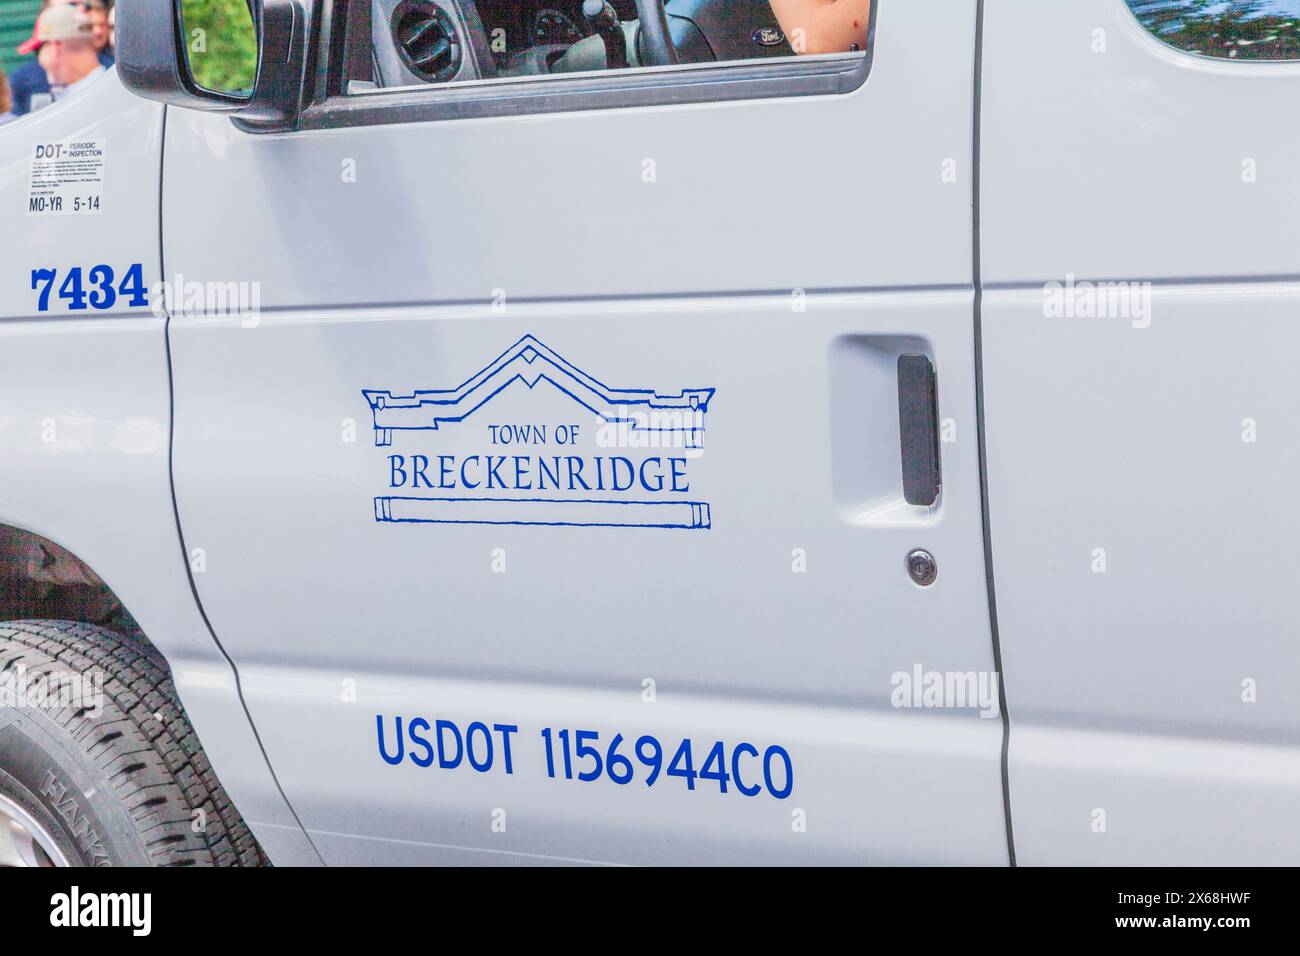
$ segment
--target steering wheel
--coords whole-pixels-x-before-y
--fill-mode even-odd
[[[652,66],[673,65],[679,62],[677,52],[671,36],[664,0],[636,0],[641,33],[645,46],[645,65]]]

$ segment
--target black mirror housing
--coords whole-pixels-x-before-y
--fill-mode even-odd
[[[116,16],[116,64],[122,83],[136,95],[178,107],[233,114],[239,126],[254,132],[294,129],[303,102],[312,23],[311,4],[302,0],[252,0],[251,8],[258,38],[258,61],[256,78],[251,96],[245,97],[200,88],[193,80],[187,62],[180,0],[118,0]]]

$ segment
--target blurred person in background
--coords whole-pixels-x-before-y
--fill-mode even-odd
[[[13,99],[13,112],[17,115],[24,115],[31,110],[31,99],[34,94],[47,94],[49,90],[49,82],[44,70],[36,59],[21,64],[14,69],[10,77]],[[29,52],[28,45],[35,41],[37,34],[34,26],[32,38],[17,48],[19,53]],[[41,15],[50,7],[52,0],[41,0],[37,21],[37,25]]]
[[[16,67],[11,75],[14,115],[22,115],[30,111],[35,97],[37,105],[45,105],[52,101],[51,81],[39,58]],[[30,39],[18,47],[18,53],[30,53],[39,47],[38,33],[41,16],[53,6],[68,5],[77,9],[85,15],[91,24],[92,38],[95,33],[95,20],[90,16],[97,6],[102,16],[101,40],[96,47],[98,63],[106,67],[113,64],[113,55],[109,50],[110,32],[104,0],[42,0],[37,21],[37,28]]]
[[[109,12],[103,0],[80,0],[83,8],[91,22],[92,26],[94,43],[100,63],[106,68],[114,65],[114,54],[110,46]]]
[[[94,30],[90,19],[80,5],[54,3],[39,16],[33,37],[19,48],[20,53],[36,51],[39,64],[46,74],[49,82],[51,99],[58,101],[76,93],[105,72],[94,43]]]

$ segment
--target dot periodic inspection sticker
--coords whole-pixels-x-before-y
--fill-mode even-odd
[[[39,143],[34,146],[28,193],[28,214],[40,216],[82,214],[97,214],[101,211],[105,158],[105,141],[99,140],[72,140],[50,143]]]

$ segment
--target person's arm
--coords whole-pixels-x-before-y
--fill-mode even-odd
[[[819,53],[848,52],[856,42],[858,49],[865,49],[871,0],[770,0],[770,4],[784,32],[798,53],[814,54]]]

